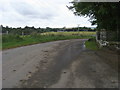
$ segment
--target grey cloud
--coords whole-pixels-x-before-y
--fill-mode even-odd
[[[18,2],[20,3],[11,3],[11,6],[19,13],[23,15],[32,15],[37,14],[37,11],[30,5],[24,2],[25,3],[22,2]]]
[[[11,3],[12,6],[16,11],[17,12],[22,15],[26,17],[33,18],[47,19],[50,19],[54,17],[56,15],[50,11],[47,10],[46,12],[46,9],[42,8],[34,8],[36,7],[28,4],[29,3],[21,2],[20,2],[16,4],[15,3]]]
[[[66,7],[67,2],[68,2],[69,4],[70,0],[38,0],[0,0],[0,13],[2,13],[2,15],[0,15],[0,20],[1,24],[15,27],[19,27],[21,26],[23,27],[27,25],[29,26],[42,27],[59,27],[68,26],[66,27],[72,26],[70,27],[75,26],[79,23],[82,25],[80,26],[90,26],[90,23],[85,19],[84,18],[82,19],[78,17],[74,16],[72,12],[70,14],[70,12]],[[5,3],[3,5],[1,2],[2,1]]]

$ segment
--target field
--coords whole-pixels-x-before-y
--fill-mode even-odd
[[[89,32],[83,31],[85,32],[48,32],[39,34],[37,33],[33,33],[30,35],[26,35],[22,36],[18,35],[2,35],[2,49],[5,49],[18,47],[28,45],[34,44],[47,42],[60,40],[75,39],[82,39],[94,37],[92,36],[96,34],[95,32]]]
[[[95,32],[83,31],[79,32],[50,32],[42,33],[42,35],[68,35],[66,36],[71,35],[75,35],[86,36],[95,35],[97,33]]]

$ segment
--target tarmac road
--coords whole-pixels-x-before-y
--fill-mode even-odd
[[[108,63],[104,62],[105,58],[101,57],[100,54],[95,51],[87,50],[84,45],[85,40],[87,39],[75,39],[71,40],[67,40],[51,42],[22,47],[3,51],[2,56],[3,54],[3,88],[15,88],[13,87],[20,88],[117,88],[118,86],[118,74],[117,70],[113,69]],[[111,55],[111,52],[108,56],[117,61],[117,55],[112,53]]]

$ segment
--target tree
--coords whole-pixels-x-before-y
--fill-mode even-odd
[[[92,24],[93,25],[97,25],[98,29],[114,30],[118,30],[118,26],[120,25],[120,17],[119,12],[120,6],[118,2],[78,2],[74,1],[70,3],[72,3],[72,6],[69,6],[68,8],[73,11],[74,14],[80,16],[90,17],[90,21]]]

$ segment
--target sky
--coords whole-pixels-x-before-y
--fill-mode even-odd
[[[72,11],[71,11],[65,6],[67,5],[71,5],[68,3],[72,1],[70,0],[0,0],[0,24],[4,26],[17,27],[23,27],[27,26],[42,27],[42,28],[49,27],[54,28],[59,27],[57,28],[64,27],[77,27],[79,23],[80,27],[82,27],[86,26],[87,27],[94,27],[96,26],[91,26],[91,23],[87,20],[89,20],[88,16],[87,18],[78,16],[75,16]]]

